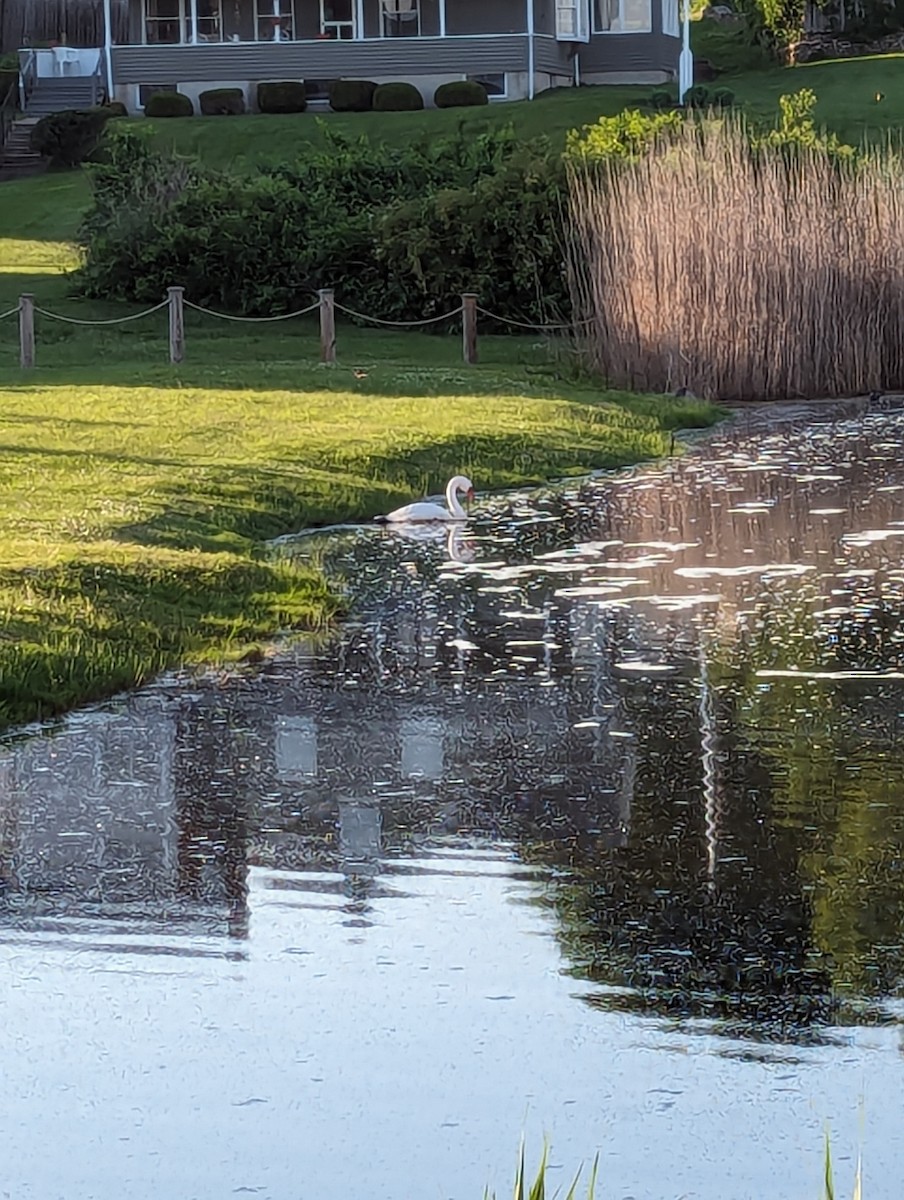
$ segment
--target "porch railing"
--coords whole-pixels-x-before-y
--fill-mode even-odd
[[[27,111],[29,101],[37,83],[37,57],[34,50],[20,52],[20,110]]]

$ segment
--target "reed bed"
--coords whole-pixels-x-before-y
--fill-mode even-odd
[[[700,397],[732,400],[843,396],[904,388],[904,177],[899,159],[888,150],[842,162],[817,147],[752,146],[749,133],[738,119],[689,123],[634,162],[570,165],[569,266],[575,316],[584,321],[581,351],[586,366],[615,386],[659,393],[686,388]]]

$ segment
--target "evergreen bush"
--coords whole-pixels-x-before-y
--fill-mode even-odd
[[[486,90],[479,82],[471,80],[458,80],[441,84],[434,93],[434,103],[437,108],[448,108],[486,105],[488,101],[488,95]]]
[[[225,116],[242,115],[245,111],[245,100],[243,91],[239,88],[221,88],[207,90],[199,94],[199,104],[202,115],[209,116],[221,115]]]
[[[260,113],[277,114],[295,114],[305,112],[307,105],[305,85],[297,81],[261,82],[257,87],[257,106]]]
[[[373,111],[416,111],[424,108],[424,102],[420,91],[412,84],[405,82],[395,82],[379,85],[376,89],[373,96]]]
[[[194,115],[194,106],[190,97],[178,92],[159,92],[151,95],[145,104],[144,110],[146,117],[157,118],[185,117]]]
[[[367,80],[349,80],[344,79],[333,81],[329,89],[329,103],[333,111],[340,112],[368,112],[372,110],[374,95],[377,89],[377,84]]]

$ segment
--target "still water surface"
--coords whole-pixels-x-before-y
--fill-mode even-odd
[[[317,555],[354,597],[354,616],[329,646],[295,648],[259,668],[221,678],[173,680],[7,743],[0,761],[0,1045],[2,1057],[0,1194],[20,1200],[213,1200],[248,1194],[267,1200],[465,1200],[508,1187],[522,1130],[535,1154],[548,1135],[557,1181],[598,1152],[605,1200],[817,1200],[824,1125],[831,1126],[842,1194],[850,1195],[860,1140],[869,1200],[899,1200],[904,1169],[904,755],[904,419],[891,415],[756,435],[726,433],[680,462],[484,502],[465,530],[413,539],[375,528],[302,538],[285,552]]]

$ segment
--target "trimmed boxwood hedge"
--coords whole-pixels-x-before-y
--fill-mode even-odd
[[[145,103],[144,110],[146,116],[154,118],[185,117],[194,115],[194,106],[190,97],[178,92],[159,92],[151,95]]]
[[[280,114],[289,114],[305,112],[307,105],[305,85],[299,81],[259,82],[257,89],[257,107],[261,113]]]
[[[337,112],[367,112],[372,110],[374,95],[377,89],[377,84],[371,81],[363,80],[340,79],[332,82],[329,88],[329,102],[332,109]]]
[[[488,101],[488,95],[486,90],[479,82],[471,80],[460,80],[447,82],[438,86],[434,94],[434,102],[437,108],[447,108],[486,105]]]
[[[373,98],[373,111],[416,111],[424,108],[423,98],[419,90],[413,85],[407,82],[393,82],[377,86]]]
[[[211,89],[200,93],[199,98],[201,113],[206,116],[217,115],[242,115],[245,111],[245,101],[243,91],[239,88],[222,88],[218,89]]]

